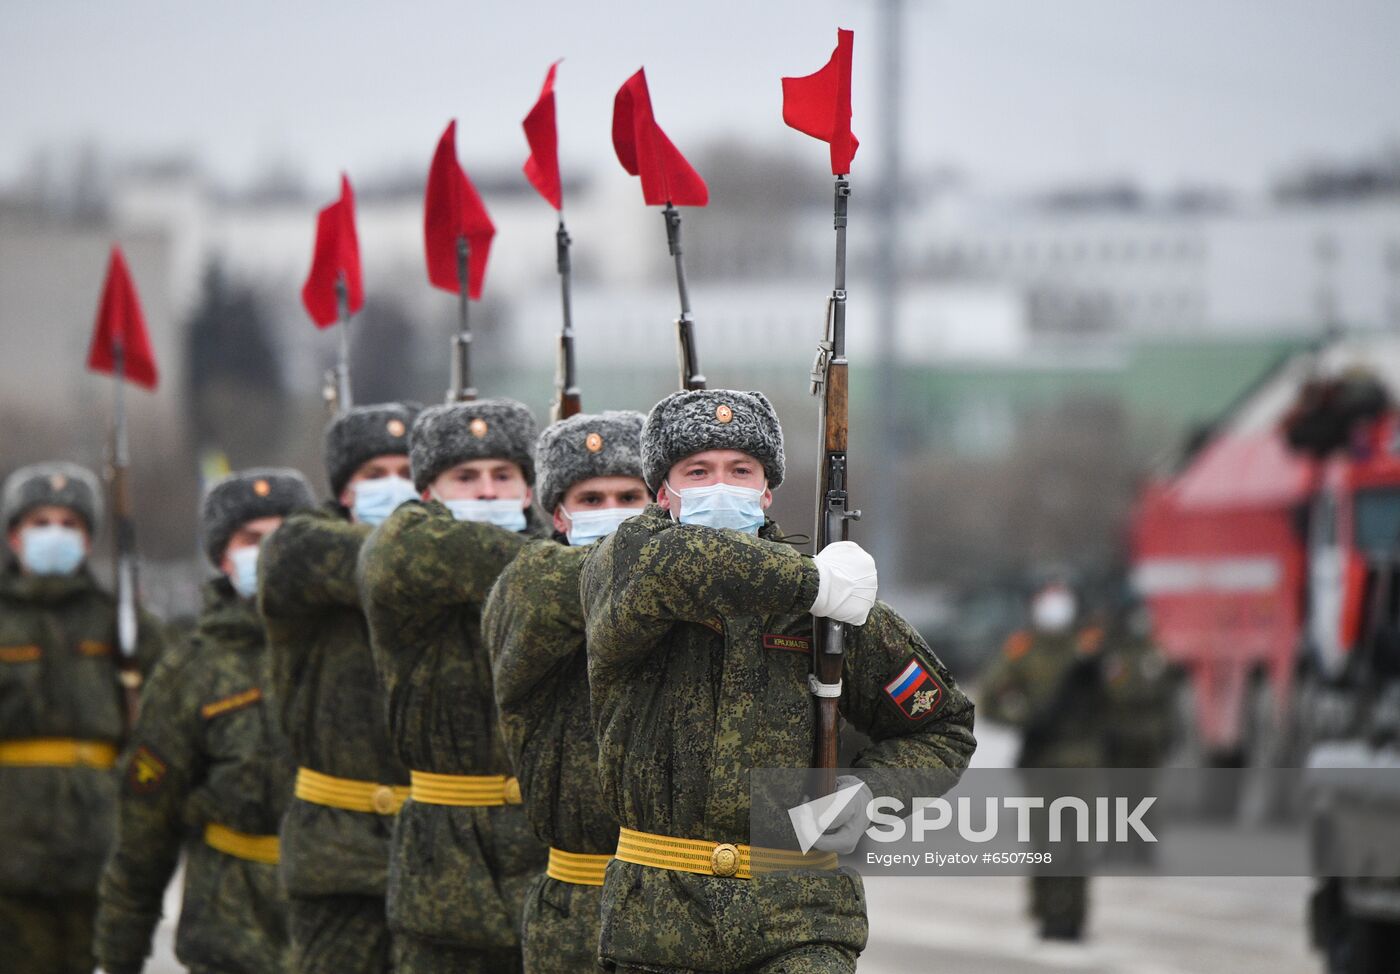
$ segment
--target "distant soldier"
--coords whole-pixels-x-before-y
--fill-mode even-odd
[[[840,701],[843,717],[874,742],[854,761],[859,767],[945,769],[961,772],[974,749],[972,706],[914,628],[877,600],[874,562],[853,542],[831,544],[814,558],[799,554],[765,513],[785,473],[781,427],[769,401],[759,393],[704,390],[675,393],[652,409],[641,436],[645,479],[659,500],[590,550],[582,570],[581,593],[586,621],[592,708],[599,739],[599,771],[604,800],[620,824],[618,849],[603,886],[601,956],[619,971],[850,972],[869,932],[860,878],[834,869],[836,856],[829,851],[806,862],[832,870],[751,870],[753,859],[794,854],[749,847],[751,778],[754,768],[806,768],[813,755],[816,721],[809,677],[813,613],[850,625]],[[860,829],[861,801],[852,801],[817,841],[816,849],[850,848]]]
[[[432,500],[402,505],[371,537],[360,558],[361,596],[371,628],[373,653],[387,697],[390,731],[398,754],[411,770],[411,795],[399,816],[391,854],[388,905],[398,972],[406,974],[510,972],[521,969],[519,928],[525,888],[545,865],[546,851],[527,823],[498,725],[489,657],[481,639],[481,612],[497,576],[531,538],[546,535],[532,512],[536,424],[527,407],[511,399],[489,399],[427,408],[411,430],[411,459],[415,487]]]
[[[1171,743],[1173,709],[1173,682],[1168,662],[1153,641],[1150,609],[1140,598],[1130,597],[1118,611],[1106,630],[1102,655],[1102,672],[1108,704],[1107,714],[1106,767],[1148,769],[1159,767]]]
[[[311,488],[299,472],[287,469],[254,469],[231,475],[211,485],[202,504],[201,529],[207,556],[221,574],[204,588],[204,607],[189,645],[168,654],[149,681],[123,774],[117,847],[103,874],[96,931],[96,955],[107,974],[136,974],[143,968],[162,909],[164,893],[182,851],[185,855],[184,890],[175,947],[178,959],[193,971],[226,974],[274,974],[288,969],[287,903],[278,872],[278,827],[290,795],[291,771],[283,737],[266,698],[269,664],[265,631],[255,605],[259,548],[289,514],[315,505]]]
[[[274,701],[296,769],[295,792],[282,825],[282,873],[290,898],[294,970],[301,974],[382,974],[390,969],[391,946],[386,917],[385,894],[392,823],[407,791],[408,773],[390,748],[382,694],[369,648],[368,626],[359,601],[355,567],[365,538],[397,505],[418,495],[408,477],[408,433],[418,409],[404,403],[359,406],[332,420],[324,435],[324,461],[333,499],[318,510],[294,514],[266,544],[260,563],[260,608],[267,625],[272,660]]]
[[[1075,593],[1065,581],[1056,579],[1041,586],[1031,600],[1031,630],[1013,633],[983,679],[980,705],[983,716],[1020,728],[1022,735],[1018,766],[1025,768],[1100,768],[1104,763],[1106,702],[1103,686],[1100,652],[1103,632],[1096,630],[1075,630],[1079,610]],[[1030,912],[1038,923],[1041,938],[1076,941],[1082,937],[1088,906],[1087,876],[1032,876]]]
[[[94,580],[86,565],[93,537],[100,525],[101,503],[97,479],[89,470],[67,463],[48,463],[18,469],[5,481],[0,508],[7,534],[8,556],[0,572],[0,796],[0,970],[38,974],[89,974],[93,968],[92,935],[98,881],[116,830],[116,764],[127,721],[118,673],[115,601]],[[164,648],[158,622],[143,614],[140,618],[138,652],[143,671],[148,671]]]
[[[542,540],[529,543],[499,577],[483,615],[483,635],[490,650],[502,733],[520,784],[525,809],[536,834],[550,846],[547,873],[540,875],[526,894],[522,935],[525,969],[532,974],[576,974],[597,969],[601,890],[605,870],[617,843],[617,822],[603,802],[598,782],[597,744],[591,721],[583,611],[579,599],[580,570],[588,548],[646,505],[651,496],[642,477],[639,438],[644,416],[635,412],[605,412],[599,415],[580,414],[546,428],[536,447],[541,509],[552,513],[555,532],[568,546]]]

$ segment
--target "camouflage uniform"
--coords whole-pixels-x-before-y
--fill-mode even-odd
[[[362,600],[370,626],[374,658],[386,693],[390,733],[400,759],[415,772],[461,777],[511,774],[497,722],[489,659],[481,638],[481,612],[493,583],[530,537],[488,524],[456,520],[443,504],[410,502],[399,507],[370,537],[360,561]],[[546,848],[533,836],[520,806],[472,807],[420,802],[409,798],[396,821],[390,864],[387,913],[395,938],[396,969],[404,974],[507,971],[520,968],[519,925],[525,887],[544,866]]]
[[[291,778],[285,746],[265,698],[268,667],[265,631],[252,603],[237,596],[226,578],[207,585],[204,610],[188,646],[165,657],[149,683],[124,767],[117,847],[102,876],[95,948],[103,968],[113,974],[134,974],[142,969],[161,911],[164,892],[182,850],[185,854],[185,882],[175,953],[192,971],[255,974],[287,970],[286,899],[277,873],[275,835],[289,795]]]
[[[783,543],[776,523],[767,520],[757,539],[734,531],[679,525],[654,504],[590,550],[580,588],[586,616],[592,708],[599,736],[601,785],[605,802],[624,828],[682,838],[737,843],[749,841],[750,769],[808,766],[815,736],[815,710],[808,685],[812,606],[820,580],[814,562]],[[758,874],[747,880],[657,869],[619,860],[609,866],[603,891],[601,955],[621,970],[672,971],[849,972],[865,943],[868,931],[861,878],[847,871]],[[878,783],[878,768],[964,768],[974,748],[972,706],[918,634],[885,604],[876,602],[865,626],[849,628],[841,712],[874,742],[853,762]],[[890,681],[917,663],[931,692],[908,712],[885,691]]]
[[[92,971],[92,929],[99,876],[115,835],[117,779],[112,764],[126,733],[123,696],[118,680],[115,601],[100,589],[85,568],[69,576],[28,576],[12,560],[0,572],[0,796],[0,958],[0,970],[42,974]],[[164,648],[160,623],[142,614],[138,650],[143,669],[149,669]],[[53,763],[12,751],[48,741],[68,741],[76,754]]]
[[[602,801],[597,772],[597,743],[591,721],[583,611],[579,599],[580,570],[588,549],[539,540],[528,545],[501,575],[486,606],[481,630],[491,652],[501,731],[520,782],[525,810],[536,835],[553,848],[576,854],[611,855],[617,844],[617,823]],[[601,887],[539,876],[526,895],[522,936],[525,967],[532,974],[575,974],[595,970],[600,928]]]
[[[1062,633],[1024,632],[1014,633],[983,679],[980,704],[985,717],[1017,727],[1023,734],[1018,766],[1029,768],[1096,768],[1104,766],[1105,704],[1098,633],[1077,634],[1071,629]],[[1078,938],[1088,912],[1088,876],[1031,876],[1031,913],[1040,923],[1043,935]]]
[[[1156,768],[1162,761],[1171,740],[1172,685],[1166,660],[1150,639],[1124,631],[1108,633],[1103,654],[1102,670],[1108,707],[1105,721],[1107,725],[1106,766],[1118,768]]]
[[[320,510],[292,514],[265,543],[260,558],[260,607],[268,629],[276,707],[296,766],[343,779],[406,787],[409,776],[390,748],[381,692],[371,656],[367,623],[359,602],[355,565],[370,528],[349,522],[341,508],[331,503]],[[369,811],[352,811],[293,797],[282,825],[282,872],[291,900],[291,923],[296,971],[334,974],[390,970],[390,943],[384,904],[392,816]]]

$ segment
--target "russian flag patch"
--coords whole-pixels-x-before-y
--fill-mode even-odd
[[[920,723],[937,712],[945,697],[944,687],[933,672],[916,656],[911,656],[899,672],[884,688],[885,695],[906,720],[912,723]]]

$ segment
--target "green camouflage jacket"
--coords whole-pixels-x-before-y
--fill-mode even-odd
[[[991,664],[981,680],[980,706],[985,717],[1014,726],[1023,733],[1018,764],[1023,767],[1102,767],[1104,760],[1105,698],[1097,634],[1086,640],[1073,631],[1056,634],[1025,630],[1009,637],[1000,656]]]
[[[385,721],[383,698],[370,651],[368,625],[360,606],[355,566],[370,528],[349,522],[339,507],[329,504],[321,510],[293,514],[265,541],[259,559],[259,606],[267,627],[272,663],[272,696],[296,766],[341,778],[395,785],[407,785],[407,771],[393,754]],[[392,820],[373,813],[332,808],[293,798],[282,827],[282,867],[288,891],[295,896],[356,895],[382,896],[385,890]]]
[[[522,789],[523,804],[536,836],[549,846],[575,853],[612,854],[617,844],[617,822],[603,804],[597,776],[597,744],[591,721],[583,614],[579,594],[579,575],[587,549],[542,540],[528,544],[500,576],[487,603],[481,627],[491,654],[501,731]],[[528,971],[577,973],[595,970],[600,928],[600,889],[542,877],[527,893],[523,918],[523,946]]]
[[[481,637],[481,610],[498,575],[530,538],[528,533],[512,533],[489,524],[456,521],[443,504],[410,502],[401,506],[371,536],[360,559],[361,597],[370,626],[373,655],[386,693],[390,733],[399,756],[412,770],[449,775],[491,775],[512,773],[498,726],[489,659]],[[397,820],[391,857],[388,908],[391,928],[473,949],[515,947],[525,884],[544,867],[545,849],[531,833],[520,806],[481,808],[423,804],[408,800]]]
[[[501,575],[486,606],[481,630],[490,650],[502,736],[521,786],[524,806],[536,834],[549,845],[576,853],[611,854],[617,843],[617,822],[603,804],[597,776],[597,745],[591,721],[583,613],[578,594],[581,569],[587,550],[543,540],[529,543]]]
[[[265,633],[253,604],[238,597],[225,578],[206,586],[205,607],[190,643],[163,660],[145,689],[141,713],[123,769],[117,846],[102,876],[94,949],[102,966],[114,974],[140,971],[161,913],[164,892],[183,849],[186,859],[182,909],[176,939],[176,956],[189,967],[241,974],[285,970],[287,946],[286,905],[276,865],[231,856],[205,843],[205,829],[210,823],[250,836],[274,836],[290,793],[291,771],[284,743],[264,695],[268,677]]]
[[[808,767],[815,736],[815,708],[807,683],[812,625],[809,611],[820,582],[814,562],[781,542],[778,526],[769,520],[757,539],[734,531],[680,525],[654,504],[590,550],[582,575],[592,707],[600,743],[600,778],[605,802],[624,827],[661,835],[733,843],[748,842],[751,769]],[[610,865],[603,893],[603,956],[615,963],[664,970],[733,971],[812,943],[833,945],[852,958],[863,948],[867,932],[863,891],[858,876],[844,872],[775,873],[739,880],[667,871],[618,861]],[[849,627],[840,710],[846,720],[872,740],[853,762],[879,794],[881,769],[924,768],[961,772],[974,749],[972,706],[918,634],[885,604],[877,603],[864,627]],[[898,700],[886,689],[895,683],[917,692]]]
[[[0,743],[40,738],[68,738],[121,746],[125,733],[125,711],[116,662],[115,602],[84,569],[65,577],[25,576],[11,560],[0,572]],[[87,767],[23,766],[0,763],[0,893],[56,895],[73,892],[93,893],[116,831],[116,771]],[[157,621],[143,613],[139,621],[138,655],[147,672],[164,649],[163,630]]]

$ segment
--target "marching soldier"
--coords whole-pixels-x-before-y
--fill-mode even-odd
[[[502,735],[520,783],[524,807],[536,834],[550,846],[548,868],[526,893],[522,933],[524,967],[531,974],[576,974],[597,969],[601,889],[605,870],[617,843],[617,822],[603,803],[597,776],[597,746],[590,715],[584,621],[578,593],[581,566],[588,547],[642,509],[649,499],[640,461],[641,413],[605,412],[600,415],[580,414],[546,428],[536,447],[540,508],[553,514],[554,529],[569,545],[540,540],[528,544],[501,575],[486,606],[481,630],[490,650]]]
[[[353,408],[329,423],[324,438],[325,468],[334,499],[321,508],[292,515],[266,546],[261,561],[260,608],[267,624],[272,657],[274,697],[296,770],[295,791],[282,825],[282,873],[290,898],[294,969],[301,974],[381,974],[391,968],[385,898],[392,820],[407,793],[408,774],[390,747],[382,697],[369,646],[368,626],[359,601],[355,566],[366,536],[400,503],[417,495],[408,476],[408,434],[418,410],[411,405],[391,403]]]
[[[972,706],[915,630],[875,597],[874,562],[854,543],[835,543],[813,558],[798,554],[764,513],[785,474],[781,427],[768,400],[759,393],[705,390],[674,393],[651,410],[642,435],[643,469],[658,501],[590,550],[582,572],[592,706],[599,739],[599,771],[604,800],[621,825],[617,851],[603,887],[601,957],[620,971],[850,972],[868,932],[860,878],[846,872],[750,870],[755,855],[782,861],[783,852],[748,847],[751,769],[808,766],[814,749],[815,715],[809,684],[812,612],[850,625],[840,707],[846,719],[873,741],[854,763],[869,768],[963,769],[973,751]],[[850,847],[859,828],[852,801],[815,848]],[[809,859],[810,864],[835,866],[834,854]]]
[[[1013,633],[984,678],[980,702],[986,717],[1010,724],[1023,732],[1018,766],[1025,768],[1096,768],[1104,766],[1105,699],[1101,663],[1102,631],[1094,629],[1075,631],[1078,603],[1072,588],[1062,580],[1053,580],[1041,586],[1031,601],[1031,630]],[[1081,940],[1088,909],[1088,876],[1030,876],[1030,911],[1043,939]]]
[[[102,514],[98,481],[90,471],[69,463],[46,463],[16,470],[5,483],[0,501],[10,556],[0,572],[0,793],[6,797],[0,804],[0,970],[46,974],[89,974],[94,965],[92,933],[99,876],[114,837],[116,822],[116,761],[126,733],[123,694],[118,678],[115,601],[94,580],[85,563]],[[138,653],[143,671],[152,667],[163,646],[158,623],[144,614],[140,617]]]
[[[1106,767],[1150,770],[1161,764],[1171,743],[1173,684],[1167,660],[1153,641],[1150,609],[1140,597],[1132,595],[1125,600],[1106,632],[1102,667],[1108,706],[1107,714]]]
[[[390,732],[399,755],[411,770],[411,792],[396,824],[390,863],[388,905],[397,969],[402,974],[506,972],[522,967],[518,932],[525,887],[545,865],[545,849],[531,833],[499,732],[488,656],[480,636],[481,612],[496,577],[530,539],[544,535],[532,511],[536,425],[527,407],[511,399],[489,399],[427,408],[417,419],[410,438],[414,485],[430,501],[403,505],[372,535],[360,558],[361,597],[370,625],[374,655],[387,698]]]
[[[162,909],[163,894],[183,849],[186,859],[182,908],[175,953],[194,973],[263,974],[287,970],[286,900],[279,877],[277,828],[289,797],[291,777],[283,738],[267,703],[268,657],[265,632],[255,604],[259,547],[292,512],[314,506],[312,490],[299,472],[287,469],[254,469],[228,476],[211,486],[202,505],[201,526],[207,556],[221,574],[204,588],[204,607],[189,645],[166,656],[148,684],[123,774],[117,847],[102,876],[96,931],[96,956],[107,974],[136,974],[143,968]]]

